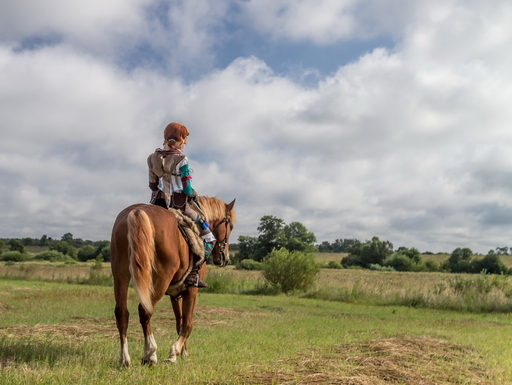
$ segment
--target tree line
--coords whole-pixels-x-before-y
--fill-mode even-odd
[[[63,261],[86,261],[93,260],[110,261],[110,241],[103,240],[97,241],[84,240],[80,238],[73,238],[73,234],[67,233],[58,240],[44,235],[40,238],[0,238],[0,260],[7,261],[24,261],[29,259],[40,260]],[[33,246],[49,248],[34,255],[28,253],[26,248]],[[8,245],[8,251],[1,251]]]
[[[424,260],[422,254],[417,248],[400,247],[395,250],[392,243],[375,236],[371,240],[363,241],[355,239],[337,239],[332,243],[325,241],[315,246],[316,238],[301,222],[294,222],[287,224],[281,219],[271,215],[265,215],[260,219],[260,223],[257,229],[259,234],[255,237],[242,235],[238,237],[238,244],[233,249],[237,251],[233,260],[240,268],[255,269],[259,268],[258,264],[271,254],[273,250],[285,249],[291,252],[317,252],[348,253],[338,262],[334,261],[323,267],[338,268],[358,268],[387,271],[440,271],[456,273],[479,273],[483,272],[491,274],[512,274],[512,268],[508,269],[500,259],[501,255],[510,255],[512,248],[504,247],[498,247],[494,250],[490,250],[484,257],[477,256],[468,248],[456,248],[450,255],[448,259],[440,263],[430,259]],[[424,254],[434,254],[428,252]]]

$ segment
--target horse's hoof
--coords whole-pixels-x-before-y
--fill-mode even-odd
[[[176,363],[177,359],[176,356],[171,356],[173,357],[169,357],[163,360],[165,361],[163,362],[170,363],[168,362],[172,363]]]
[[[147,365],[151,366],[157,364],[157,360],[156,357],[152,357],[148,358],[143,358],[142,357],[141,362],[143,365]]]

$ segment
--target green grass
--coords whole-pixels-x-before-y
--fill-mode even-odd
[[[391,306],[368,306],[284,296],[257,296],[201,293],[196,311],[195,328],[189,341],[190,357],[175,364],[160,363],[152,367],[140,365],[143,341],[136,310],[137,302],[131,289],[129,303],[130,315],[129,344],[133,367],[122,371],[117,366],[119,348],[113,310],[114,305],[112,288],[40,282],[0,280],[0,384],[149,384],[164,383],[187,384],[222,384],[253,383],[252,379],[265,375],[274,378],[297,367],[313,357],[329,356],[337,349],[342,349],[352,359],[363,353],[351,353],[353,348],[377,341],[425,337],[438,339],[454,345],[467,347],[472,353],[455,362],[431,360],[431,369],[440,368],[442,372],[458,370],[464,382],[445,382],[450,383],[474,383],[462,374],[476,366],[486,371],[488,377],[478,377],[484,384],[512,384],[512,346],[509,342],[512,331],[512,320],[509,314],[475,314]],[[172,312],[168,299],[164,298],[157,306],[153,321],[154,330],[159,349],[159,358],[163,359],[175,338]],[[348,376],[350,369],[342,359],[337,365],[337,375]],[[402,364],[413,365],[415,361],[404,356]],[[256,383],[270,383],[264,379]]]

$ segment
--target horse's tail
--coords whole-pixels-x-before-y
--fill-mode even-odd
[[[153,313],[153,305],[152,301],[153,287],[152,275],[154,270],[155,262],[155,230],[147,213],[140,209],[134,209],[128,215],[127,221],[128,225],[128,234],[130,267],[129,266],[135,290],[139,298],[141,304],[148,313]]]

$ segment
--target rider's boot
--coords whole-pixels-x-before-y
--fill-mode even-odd
[[[185,287],[193,287],[204,288],[209,286],[206,283],[199,279],[199,277],[198,273],[201,266],[196,264],[192,269],[190,273],[184,281]]]
[[[209,286],[199,278],[198,272],[202,265],[207,259],[210,256],[216,241],[212,234],[210,233],[202,237],[204,241],[204,245],[205,255],[203,259],[200,263],[196,263],[192,269],[190,273],[185,280],[184,283],[186,287],[193,287],[204,288]]]

